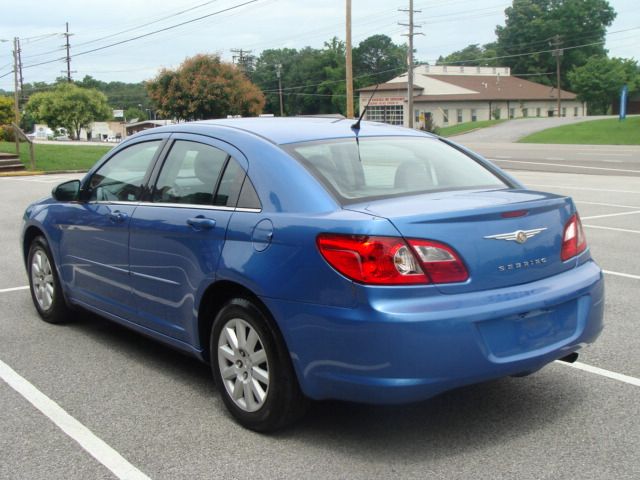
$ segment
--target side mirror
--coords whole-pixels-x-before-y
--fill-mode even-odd
[[[52,190],[52,195],[55,200],[65,202],[74,201],[78,201],[79,197],[81,182],[78,180],[72,180],[60,184]]]

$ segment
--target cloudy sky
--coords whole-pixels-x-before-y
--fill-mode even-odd
[[[102,80],[134,82],[152,78],[160,67],[176,67],[185,57],[204,52],[217,53],[231,61],[231,49],[244,49],[256,54],[267,48],[320,46],[334,35],[344,40],[345,0],[174,0],[165,2],[144,0],[110,0],[106,2],[88,2],[84,0],[23,0],[3,5],[0,21],[0,39],[21,38],[25,82],[54,80],[67,67],[59,59],[64,56],[64,22],[69,22],[72,59],[73,78],[89,75]],[[414,0],[414,8],[421,10],[415,17],[424,35],[416,37],[417,59],[434,63],[436,58],[474,43],[486,43],[494,40],[494,26],[504,23],[504,9],[510,4],[510,0]],[[387,34],[397,43],[404,43],[406,28],[397,24],[407,20],[407,14],[397,10],[408,7],[408,0],[353,0],[353,45],[372,34]],[[640,59],[640,0],[608,0],[619,14],[609,31],[606,46],[612,56]],[[0,43],[0,89],[13,90],[13,75],[6,75],[12,68],[12,45],[10,41]],[[197,18],[207,16],[201,20],[127,42],[126,40]],[[91,50],[123,41],[124,43],[92,52]]]

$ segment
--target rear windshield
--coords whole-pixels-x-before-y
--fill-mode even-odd
[[[359,147],[354,139],[345,139],[310,142],[286,145],[285,149],[304,164],[332,193],[346,204],[370,199],[377,199],[437,191],[485,188],[504,188],[510,185],[472,158],[437,139],[422,137],[365,137],[359,139]]]

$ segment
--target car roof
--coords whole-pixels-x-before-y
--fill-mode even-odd
[[[285,144],[336,138],[351,138],[355,137],[355,131],[351,127],[356,120],[331,117],[252,117],[248,118],[209,120],[172,125],[160,128],[154,131],[166,130],[186,132],[194,126],[203,127],[226,127],[248,132],[266,139],[275,144]],[[359,137],[378,136],[425,136],[430,137],[431,135],[420,131],[374,122],[363,121],[360,126]]]

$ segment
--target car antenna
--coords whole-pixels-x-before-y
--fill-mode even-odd
[[[361,121],[365,114],[368,108],[370,103],[374,96],[379,86],[379,82],[375,87],[373,92],[366,105],[360,115],[358,119],[355,123],[351,125],[351,129],[358,131],[360,130],[360,125]]]

